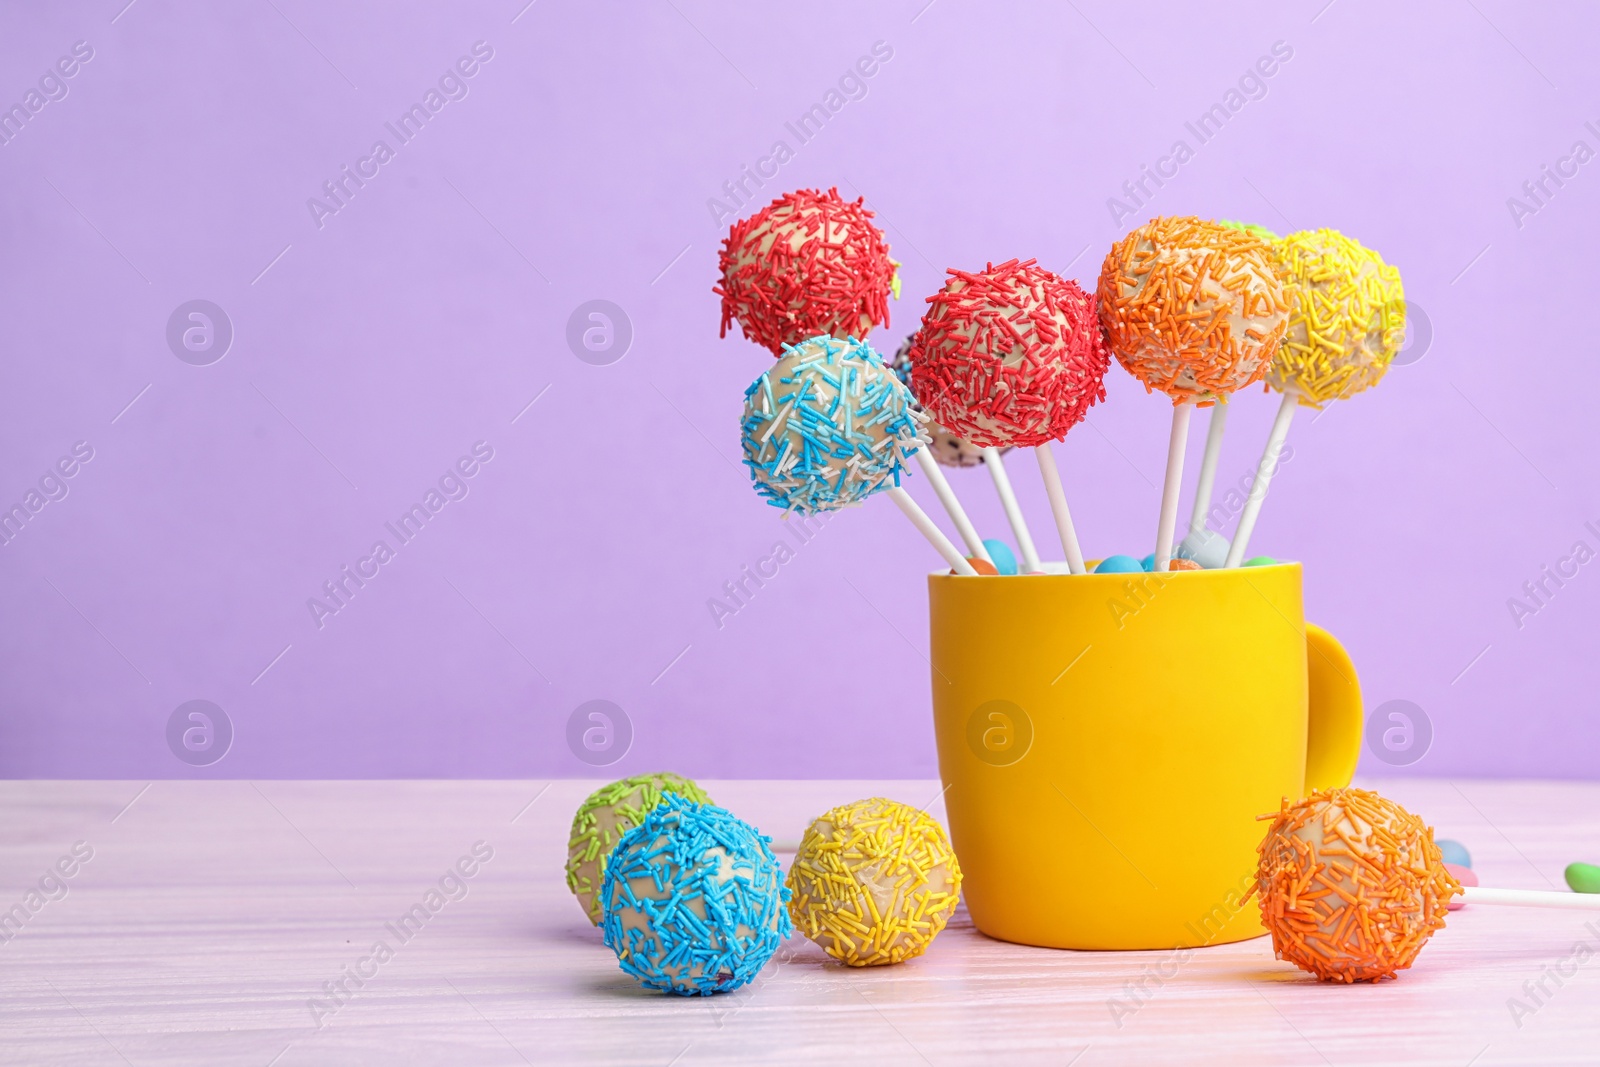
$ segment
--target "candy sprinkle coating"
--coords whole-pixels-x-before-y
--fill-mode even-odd
[[[930,437],[930,452],[939,465],[960,468],[969,468],[983,464],[983,448],[936,423],[927,426]],[[909,354],[917,336],[914,332],[904,340],[890,362],[890,367],[900,381],[910,389],[912,365]],[[1011,451],[1013,446],[1008,445],[1000,449],[1002,455]]]
[[[722,298],[721,337],[737,319],[746,338],[781,356],[786,346],[821,333],[841,339],[851,336],[865,337],[873,327],[889,323],[888,296],[897,287],[896,268],[883,234],[872,222],[873,214],[860,199],[845,202],[837,192],[801,189],[781,196],[755,214],[732,225],[719,256],[720,283],[712,290]]]
[[[1321,229],[1290,234],[1273,245],[1279,273],[1283,279],[1290,309],[1286,335],[1264,377],[1269,387],[1283,394],[1294,390],[1308,406],[1319,407],[1331,400],[1345,398],[1378,384],[1404,342],[1406,307],[1400,273],[1377,254],[1335,230]]]
[[[1410,966],[1430,936],[1444,926],[1449,902],[1462,888],[1445,867],[1431,830],[1421,819],[1376,793],[1354,787],[1319,791],[1294,805],[1285,800],[1278,813],[1259,817],[1272,822],[1258,850],[1259,862],[1255,888],[1263,923],[1271,933],[1276,955],[1324,980],[1349,982],[1385,979]]]
[[[622,835],[642,822],[646,814],[655,808],[667,791],[698,803],[711,803],[711,799],[694,781],[669,772],[659,772],[628,777],[601,787],[584,800],[577,810],[571,823],[565,872],[567,885],[592,923],[598,926],[604,918],[600,893],[608,857]]]
[[[768,838],[722,808],[686,800],[671,793],[620,841],[608,860],[602,893],[605,901],[604,942],[616,953],[621,969],[649,988],[682,995],[707,995],[734,990],[752,981],[792,929],[785,906],[789,895]]]
[[[1261,379],[1283,338],[1289,310],[1270,246],[1252,233],[1192,217],[1159,217],[1123,237],[1106,256],[1098,282],[1099,314],[1111,352],[1150,391],[1161,390],[1177,404],[1191,399],[1203,407]]]
[[[772,505],[807,515],[857,504],[873,494],[899,485],[908,458],[929,441],[922,427],[927,418],[916,409],[913,396],[868,344],[851,338],[841,342],[824,334],[787,349],[783,355],[747,389],[741,426],[742,451],[756,491]]]
[[[1110,362],[1097,321],[1093,297],[1072,281],[1064,279],[1030,261],[1011,260],[973,273],[950,269],[946,287],[926,300],[930,304],[911,348],[912,387],[925,410],[939,424],[979,446],[1036,446],[1060,439],[1082,419],[1092,405],[1105,398],[1103,379]]]
[[[797,929],[833,957],[850,966],[892,965],[922,954],[957,907],[962,878],[958,862],[942,825],[920,810],[885,798],[872,798],[834,808],[810,823],[787,877],[789,913]]]

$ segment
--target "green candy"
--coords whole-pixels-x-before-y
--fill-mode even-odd
[[[1252,558],[1244,562],[1243,566],[1249,567],[1275,565],[1280,562],[1272,557],[1263,555]]]
[[[591,922],[598,926],[604,917],[600,894],[609,855],[621,837],[644,820],[645,815],[659,806],[663,793],[670,792],[695,803],[710,804],[712,799],[691,780],[668,772],[635,776],[615,781],[594,792],[579,807],[571,825],[566,866],[566,882]]]
[[[1565,879],[1570,888],[1576,893],[1600,894],[1600,866],[1578,862],[1569,865],[1565,871]]]

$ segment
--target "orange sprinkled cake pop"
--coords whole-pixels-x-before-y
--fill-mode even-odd
[[[1123,237],[1105,258],[1098,285],[1099,313],[1109,346],[1123,366],[1151,390],[1161,390],[1179,403],[1189,399],[1205,404],[1261,379],[1283,338],[1289,310],[1268,244],[1253,234],[1194,217],[1159,217]]]
[[[1256,888],[1263,922],[1271,933],[1277,956],[1327,981],[1379,981],[1409,967],[1430,936],[1445,925],[1448,903],[1463,889],[1446,869],[1431,829],[1418,817],[1376,793],[1353,787],[1319,791],[1294,805],[1285,801],[1279,813],[1260,817],[1273,821],[1260,847]]]

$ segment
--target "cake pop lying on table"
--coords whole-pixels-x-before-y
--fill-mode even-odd
[[[621,968],[647,987],[683,995],[706,995],[738,989],[753,979],[792,930],[785,906],[788,896],[768,838],[720,807],[688,801],[671,793],[620,841],[608,860],[603,887],[605,944],[616,953]]]
[[[663,772],[633,776],[613,782],[595,791],[581,804],[574,816],[570,829],[566,870],[567,885],[593,924],[599,926],[603,917],[600,892],[608,857],[622,835],[642,822],[645,816],[657,807],[665,793],[670,792],[695,802],[710,803],[712,799],[692,781],[672,773]]]
[[[796,928],[840,962],[859,967],[899,963],[921,954],[946,924],[958,903],[962,873],[944,828],[929,815],[906,804],[878,797],[834,808],[815,819],[807,829],[785,882],[791,893],[789,911]]]
[[[1268,386],[1283,396],[1224,565],[1235,568],[1242,561],[1294,413],[1300,404],[1317,407],[1368,389],[1380,382],[1404,341],[1405,300],[1399,271],[1355,240],[1329,228],[1290,234],[1274,246],[1278,270],[1283,278],[1290,307],[1287,334],[1265,375]]]
[[[1042,567],[1000,459],[1000,447],[1015,446],[1034,448],[1071,573],[1082,574],[1086,570],[1049,442],[1063,438],[1105,394],[1102,380],[1109,364],[1092,297],[1072,281],[1064,279],[1030,261],[1012,260],[973,273],[951,269],[944,289],[927,299],[929,305],[911,349],[912,387],[932,419],[984,449],[984,456],[1016,535],[1025,571],[1040,572]]]
[[[1130,233],[1114,246],[1103,263],[1098,289],[1100,319],[1112,354],[1150,391],[1159,390],[1173,399],[1174,411],[1156,545],[1156,571],[1167,571],[1172,552],[1189,417],[1195,404],[1209,405],[1260,379],[1282,340],[1288,310],[1269,246],[1255,235],[1192,217],[1160,217]]]
[[[1448,905],[1457,894],[1474,903],[1600,910],[1600,897],[1548,892],[1462,887],[1449,872],[1429,827],[1405,808],[1373,792],[1352,787],[1315,792],[1295,805],[1285,801],[1277,814],[1261,816],[1272,823],[1260,846],[1255,894],[1277,956],[1325,980],[1349,982],[1387,979],[1411,965],[1428,939],[1445,925]]]
[[[747,389],[741,426],[742,451],[756,490],[770,505],[807,515],[848,507],[884,491],[958,574],[973,575],[977,572],[899,484],[907,460],[928,443],[923,427],[927,417],[917,410],[912,395],[864,341],[839,341],[824,334],[791,347]]]

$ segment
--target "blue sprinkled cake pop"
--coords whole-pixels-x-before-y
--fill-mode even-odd
[[[723,809],[665,793],[660,804],[620,840],[608,859],[602,892],[605,903],[604,943],[616,952],[621,968],[646,987],[683,995],[706,995],[738,989],[754,978],[793,929],[785,906],[790,896],[766,836]]]
[[[843,341],[823,335],[786,348],[783,355],[747,389],[741,426],[743,455],[757,492],[774,506],[806,514],[829,511],[858,503],[876,492],[899,486],[906,462],[927,440],[913,396],[869,345],[851,338]]]

